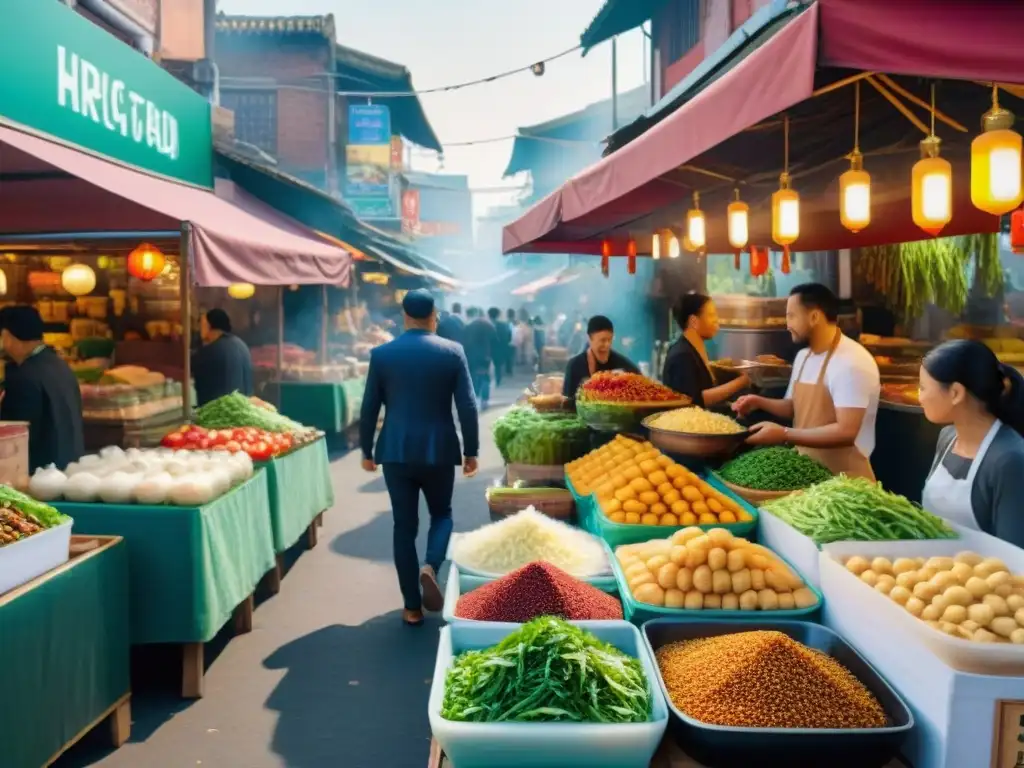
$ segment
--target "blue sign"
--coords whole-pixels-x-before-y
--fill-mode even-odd
[[[348,114],[349,122],[348,144],[353,145],[390,145],[391,137],[391,124],[389,107],[382,105],[350,105]]]

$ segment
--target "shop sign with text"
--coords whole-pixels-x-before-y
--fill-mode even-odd
[[[0,0],[0,61],[7,76],[0,80],[0,118],[50,135],[62,141],[151,172],[202,186],[212,186],[212,130],[209,103],[159,66],[59,2],[24,2],[20,0]]]
[[[386,105],[350,105],[348,113],[348,141],[346,147],[346,173],[344,198],[357,215],[363,218],[390,218],[396,216],[392,190],[393,179],[391,163],[391,128],[390,111]]]

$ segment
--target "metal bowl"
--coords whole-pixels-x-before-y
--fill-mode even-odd
[[[652,414],[643,420],[642,425],[648,431],[650,442],[663,452],[698,458],[711,457],[724,457],[732,454],[741,446],[750,434],[749,430],[731,434],[703,434],[679,432],[662,429],[652,425],[653,419],[658,414]]]
[[[602,432],[629,433],[639,433],[649,417],[665,411],[677,409],[681,407],[691,407],[692,403],[687,399],[672,402],[637,405],[605,403],[599,403],[577,400],[576,405],[577,414],[591,429]]]

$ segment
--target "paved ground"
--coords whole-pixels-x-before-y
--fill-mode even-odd
[[[207,647],[206,697],[196,702],[183,702],[173,694],[178,661],[174,648],[160,649],[134,659],[133,740],[112,754],[102,746],[102,727],[56,764],[60,768],[76,768],[93,765],[108,768],[280,768],[326,768],[425,768],[430,738],[426,708],[440,619],[435,617],[416,630],[400,624],[401,601],[391,559],[391,513],[382,476],[368,476],[360,470],[358,452],[350,452],[331,464],[337,504],[326,516],[318,548],[300,555],[285,579],[280,594],[258,605],[251,635],[220,639]],[[501,463],[489,434],[492,421],[519,391],[507,387],[496,391],[494,404],[481,421],[481,471],[473,480],[457,479],[454,506],[455,530],[471,530],[489,520],[482,491],[501,475]],[[422,514],[420,551],[422,556],[426,514]]]

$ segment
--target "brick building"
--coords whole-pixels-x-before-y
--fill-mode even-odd
[[[255,147],[274,160],[280,170],[308,182],[334,195],[343,191],[348,104],[353,97],[337,92],[404,93],[414,90],[407,68],[337,44],[334,16],[252,17],[218,15],[216,19],[215,57],[220,77],[220,105],[234,112],[235,139]],[[392,132],[409,141],[440,151],[440,146],[416,96],[374,97],[373,101],[390,107]]]

